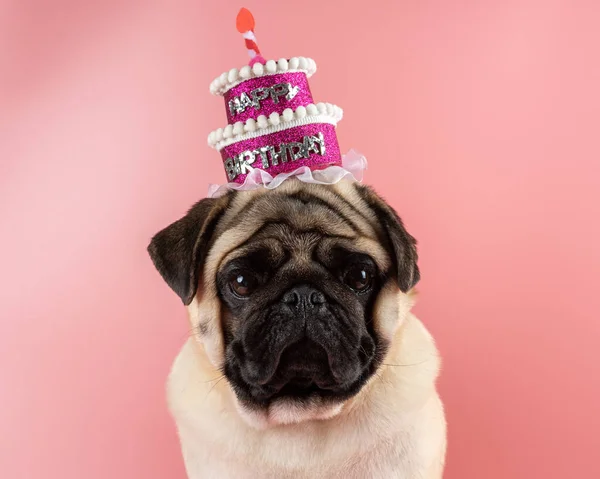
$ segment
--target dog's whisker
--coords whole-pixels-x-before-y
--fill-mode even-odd
[[[197,334],[198,331],[196,327],[193,327],[185,332],[182,336],[182,340],[184,339],[195,338]]]
[[[207,393],[205,398],[204,401],[205,402],[212,391],[225,377],[226,376],[223,376],[217,380],[211,387]]]
[[[224,374],[216,378],[214,378],[210,380],[205,381],[201,381],[200,384],[205,384],[210,383],[214,381],[217,381],[224,378],[225,376]]]
[[[362,345],[358,347],[360,348],[359,349],[365,356],[366,357],[370,356],[368,354]]]
[[[408,367],[417,366],[426,363],[430,361],[430,359],[427,359],[420,362],[408,364],[397,364],[383,363],[381,364],[385,366],[396,367]]]

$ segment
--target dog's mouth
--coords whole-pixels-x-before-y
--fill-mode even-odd
[[[301,398],[310,396],[318,393],[323,394],[328,393],[335,394],[339,388],[333,380],[329,379],[316,379],[313,377],[296,376],[288,381],[288,382],[282,385],[278,393],[280,396],[289,397],[296,397]]]
[[[261,429],[277,426],[295,424],[304,422],[329,420],[338,415],[343,409],[346,403],[360,392],[369,379],[373,376],[374,366],[364,370],[353,383],[341,387],[336,384],[317,382],[312,377],[294,377],[274,392],[270,391],[249,393],[253,388],[228,380],[235,394],[235,404],[240,415],[250,426]]]
[[[352,385],[342,387],[338,385],[333,381],[329,379],[320,380],[313,377],[295,376],[283,383],[275,384],[269,384],[262,388],[253,388],[253,397],[256,404],[261,404],[265,405],[282,398],[292,399],[299,401],[308,400],[316,397],[342,400],[352,395]]]
[[[298,342],[285,349],[278,361],[278,365],[273,376],[263,383],[253,383],[250,387],[251,396],[258,402],[269,402],[283,397],[298,400],[308,399],[317,395],[325,397],[343,393],[348,385],[336,378],[330,364],[329,355],[324,348],[307,339]]]
[[[226,364],[225,373],[236,397],[236,403],[241,414],[250,424],[260,427],[301,422],[309,420],[319,420],[328,419],[340,412],[344,403],[357,394],[372,376],[380,363],[383,348],[375,348],[378,354],[363,356],[358,353],[354,364],[348,366],[344,371],[355,371],[351,374],[341,375],[341,371],[332,371],[328,354],[324,349],[303,341],[290,348],[281,356],[277,370],[267,381],[249,381],[243,369],[245,364],[238,359],[231,359]]]
[[[318,398],[322,399],[341,400],[347,399],[358,391],[363,380],[363,375],[368,375],[368,370],[363,373],[350,384],[339,384],[330,376],[296,375],[282,377],[276,376],[266,384],[249,383],[244,378],[239,366],[230,363],[226,368],[226,375],[239,400],[255,407],[266,407],[278,400],[283,399],[294,400],[301,402]]]

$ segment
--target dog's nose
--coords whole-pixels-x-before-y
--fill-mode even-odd
[[[292,307],[308,310],[315,308],[327,302],[323,293],[309,285],[299,285],[294,287],[285,293],[282,298],[282,302]]]

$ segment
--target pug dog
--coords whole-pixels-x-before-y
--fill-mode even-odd
[[[344,180],[334,185],[309,184],[290,178],[274,190],[231,191],[221,197],[202,199],[185,216],[156,234],[147,249],[158,271],[187,308],[192,333],[173,364],[167,387],[168,404],[178,432],[189,479],[295,478],[441,479],[446,451],[446,421],[435,384],[441,362],[430,333],[410,311],[414,301],[414,286],[419,280],[416,244],[393,209],[369,187]]]

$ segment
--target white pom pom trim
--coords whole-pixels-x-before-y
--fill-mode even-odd
[[[300,57],[293,57],[288,60],[282,58],[277,61],[271,60],[267,61],[265,66],[259,63],[255,63],[253,67],[245,66],[240,69],[233,68],[229,71],[222,74],[210,83],[210,92],[214,95],[223,95],[230,89],[242,82],[249,79],[269,75],[287,72],[303,72],[310,78],[317,70],[316,62],[310,58]]]
[[[318,113],[314,114],[308,113],[315,111],[317,107],[311,104],[306,107],[300,106],[294,111],[288,108],[281,114],[274,112],[270,114],[268,118],[262,117],[259,122],[251,118],[244,123],[240,122],[236,122],[234,126],[230,125],[211,132],[208,136],[208,145],[213,148],[220,150],[228,145],[249,139],[273,133],[298,126],[319,123],[325,123],[336,125],[343,117],[343,110],[339,107],[335,105],[327,103],[319,103]]]

